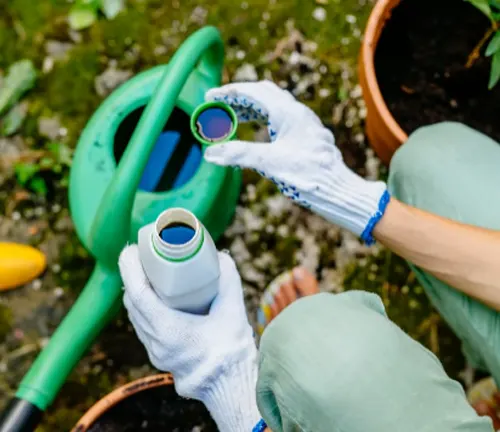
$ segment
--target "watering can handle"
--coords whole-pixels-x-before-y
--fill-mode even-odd
[[[175,54],[169,63],[166,71],[141,117],[117,168],[114,176],[104,194],[94,220],[90,234],[89,245],[97,260],[110,268],[116,267],[118,257],[121,250],[129,239],[132,211],[136,192],[150,155],[163,128],[174,108],[179,95],[192,72],[196,69],[212,81],[214,86],[220,84],[224,55],[224,50],[219,31],[213,27],[205,27],[189,37]]]
[[[36,427],[43,412],[53,401],[69,374],[100,331],[114,315],[121,303],[121,280],[118,272],[117,261],[121,250],[129,239],[132,210],[137,189],[151,152],[175,105],[181,91],[194,69],[203,74],[214,87],[220,83],[223,63],[223,44],[218,30],[213,27],[205,27],[189,37],[175,54],[168,65],[166,71],[142,115],[102,200],[92,226],[89,243],[98,261],[98,266],[74,305],[28,372],[21,383],[16,395],[0,420],[0,432],[32,432]]]

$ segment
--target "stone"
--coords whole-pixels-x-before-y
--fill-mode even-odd
[[[245,63],[237,69],[233,77],[233,81],[237,82],[250,81],[256,81],[258,80],[258,76],[257,72],[255,68],[256,67],[251,64],[247,63]]]
[[[113,90],[126,81],[133,75],[132,71],[127,70],[123,70],[117,69],[115,65],[110,65],[103,73],[95,78],[95,90],[99,96],[104,97],[110,94]]]

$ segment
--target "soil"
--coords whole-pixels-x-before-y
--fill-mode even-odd
[[[130,432],[134,431],[155,432],[173,431],[178,432],[214,432],[218,430],[210,415],[201,402],[182,398],[175,393],[174,387],[170,385],[158,387],[137,393],[125,399],[104,413],[102,417],[89,428],[89,432]]]
[[[405,132],[410,133],[419,127],[443,121],[456,121],[464,123],[500,141],[500,123],[498,119],[498,110],[500,103],[500,85],[489,91],[488,86],[491,63],[490,59],[480,56],[470,69],[466,67],[468,57],[490,26],[488,19],[472,5],[462,0],[403,0],[394,10],[381,35],[375,57],[375,67],[382,94],[391,112]]]

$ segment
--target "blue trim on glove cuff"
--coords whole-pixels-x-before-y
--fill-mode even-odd
[[[390,200],[390,193],[386,190],[382,196],[379,202],[378,206],[378,210],[370,219],[362,234],[361,233],[361,238],[367,245],[371,245],[375,243],[375,239],[373,237],[373,231],[376,225],[380,220],[383,216]]]
[[[262,418],[252,430],[252,432],[263,432],[267,427],[267,425],[263,419]]]

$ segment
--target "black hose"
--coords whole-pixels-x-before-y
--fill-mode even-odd
[[[0,418],[0,432],[33,432],[41,420],[43,412],[37,407],[31,403],[25,400],[17,398],[15,398],[10,401]]]

